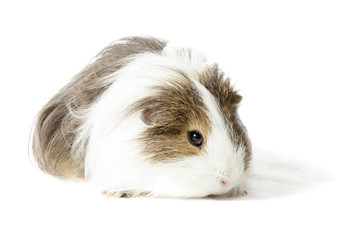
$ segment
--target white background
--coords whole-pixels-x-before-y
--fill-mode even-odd
[[[284,1],[98,1],[1,1],[0,6],[0,61],[1,97],[0,218],[0,239],[241,239],[360,239],[359,227],[360,139],[360,93],[360,10],[358,1],[322,1],[318,0]],[[143,34],[164,38],[179,46],[187,46],[203,51],[211,61],[216,61],[229,76],[244,97],[240,110],[240,115],[247,127],[254,146],[254,176],[250,181],[249,197],[233,200],[185,200],[140,198],[136,199],[107,199],[86,184],[60,180],[42,173],[28,160],[27,143],[31,127],[36,114],[45,103],[105,45],[120,37]]]

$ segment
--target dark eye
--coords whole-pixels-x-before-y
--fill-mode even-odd
[[[190,131],[188,134],[188,139],[189,143],[197,147],[201,147],[201,146],[203,142],[203,137],[201,133],[197,131]]]

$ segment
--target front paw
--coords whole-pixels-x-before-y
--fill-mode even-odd
[[[136,197],[145,196],[148,194],[146,193],[138,193],[131,191],[121,191],[113,190],[109,190],[107,191],[103,191],[102,194],[108,198],[125,198]]]
[[[223,194],[217,195],[211,195],[208,197],[215,198],[233,198],[241,196],[245,196],[249,193],[247,191],[244,187],[238,186],[231,189],[227,192]]]
[[[132,196],[127,192],[121,191],[103,191],[102,194],[108,198],[127,198]]]
[[[248,193],[246,189],[244,187],[238,186],[233,188],[229,191],[226,193],[222,195],[225,197],[231,197],[246,196]]]

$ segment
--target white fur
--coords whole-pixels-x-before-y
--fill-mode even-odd
[[[231,189],[244,185],[246,178],[243,161],[243,148],[236,149],[231,142],[227,126],[214,97],[203,85],[198,82],[198,75],[206,64],[206,59],[201,53],[167,46],[161,55],[149,53],[139,54],[126,60],[130,62],[118,71],[104,79],[102,85],[112,83],[108,90],[85,113],[84,121],[78,133],[74,146],[86,149],[85,166],[85,177],[103,191],[117,191],[137,193],[145,192],[155,196],[188,197],[200,197],[212,194],[223,194]],[[154,95],[155,90],[150,87],[165,85],[180,78],[178,69],[187,74],[194,82],[208,110],[207,114],[211,122],[211,131],[208,136],[206,149],[206,153],[200,156],[183,158],[169,163],[152,163],[141,154],[139,144],[136,140],[140,132],[144,130],[147,126],[139,119],[139,113],[124,117],[124,111],[128,106],[136,101],[148,96]],[[227,186],[222,186],[219,181],[223,179],[228,182]]]

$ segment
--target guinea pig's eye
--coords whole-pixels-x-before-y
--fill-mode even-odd
[[[201,133],[197,131],[190,131],[188,134],[188,139],[189,143],[193,145],[193,146],[200,147],[201,147],[201,146],[203,142],[203,137]]]

